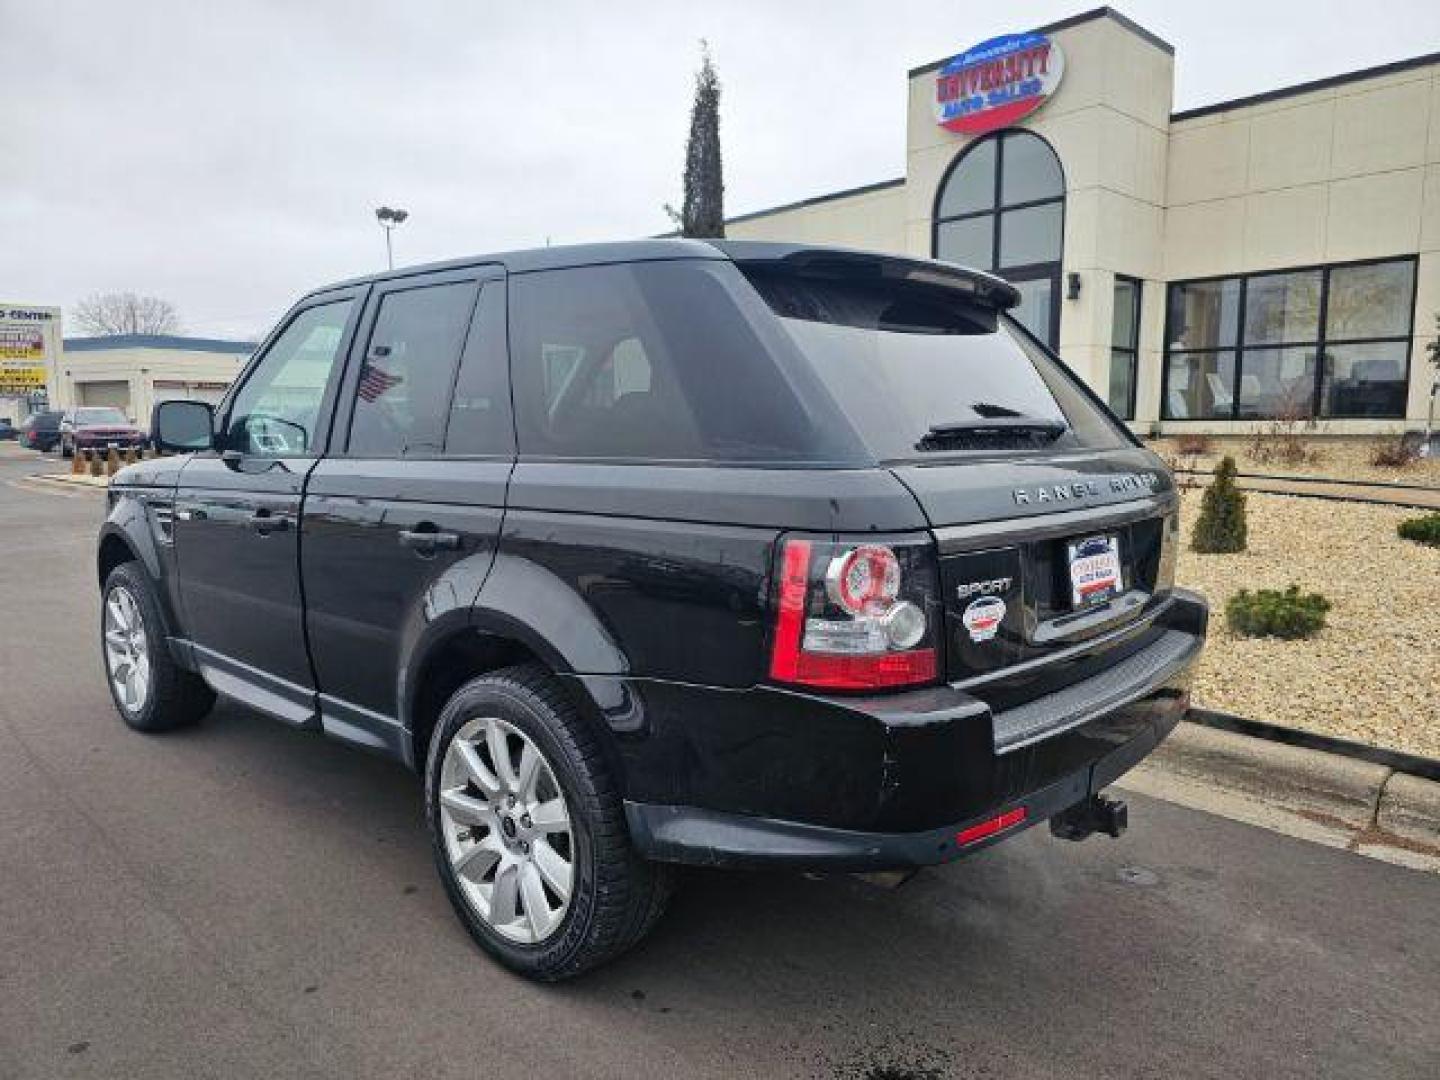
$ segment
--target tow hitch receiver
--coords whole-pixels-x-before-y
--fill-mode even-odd
[[[1049,824],[1051,834],[1056,838],[1072,841],[1082,841],[1097,831],[1113,838],[1118,838],[1128,826],[1128,806],[1123,800],[1110,798],[1102,794],[1097,794],[1079,802],[1051,818]]]

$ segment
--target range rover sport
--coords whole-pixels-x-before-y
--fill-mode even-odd
[[[1208,615],[1202,599],[1175,587],[1176,497],[1170,477],[1085,386],[1006,314],[1019,297],[1005,281],[945,263],[796,245],[675,240],[546,249],[402,270],[321,289],[303,298],[266,340],[219,407],[179,400],[156,406],[152,438],[175,455],[134,464],[115,476],[98,548],[103,661],[115,706],[130,727],[151,733],[198,721],[220,693],[281,720],[386,754],[424,775],[424,806],[439,875],[459,917],[482,948],[510,967],[545,981],[574,976],[636,943],[664,910],[674,864],[863,872],[905,870],[959,858],[1043,822],[1065,839],[1124,828],[1124,807],[1101,790],[1146,755],[1181,719]]]

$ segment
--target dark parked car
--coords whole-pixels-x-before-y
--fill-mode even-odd
[[[66,413],[60,425],[61,449],[64,457],[72,457],[76,450],[141,447],[148,443],[147,433],[128,419],[123,411],[114,407],[80,407]]]
[[[0,441],[16,440],[18,434],[18,430],[14,425],[12,420],[8,417],[0,418]]]
[[[42,411],[32,415],[22,422],[18,431],[18,441],[21,446],[44,452],[54,449],[60,442],[60,425],[63,415],[60,411]]]
[[[1177,498],[1169,474],[1071,373],[1005,313],[1019,298],[1006,282],[947,264],[848,251],[734,242],[655,241],[502,254],[352,281],[307,295],[266,341],[220,406],[168,401],[155,410],[156,441],[181,455],[134,464],[114,478],[97,554],[108,683],[124,721],[145,732],[195,722],[219,692],[284,720],[394,757],[422,773],[436,865],[458,915],[485,950],[532,978],[564,979],[635,943],[663,911],[674,863],[845,871],[907,870],[958,858],[1044,821],[1066,839],[1124,828],[1124,806],[1100,791],[1151,751],[1187,710],[1187,676],[1204,642],[1207,606],[1174,585]]]

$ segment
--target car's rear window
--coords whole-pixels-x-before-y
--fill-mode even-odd
[[[854,282],[806,277],[761,265],[747,274],[868,448],[881,460],[911,459],[949,453],[1121,447],[1131,444],[1122,429],[1061,365],[1013,324],[949,289],[884,282]]]
[[[515,274],[510,289],[510,352],[519,452],[528,457],[764,463],[859,463],[866,453],[775,321],[731,262],[675,259]]]

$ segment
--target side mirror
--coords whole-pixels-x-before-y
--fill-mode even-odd
[[[190,400],[169,400],[156,403],[152,414],[151,441],[158,450],[181,453],[209,450],[215,446],[213,408],[209,403]]]

